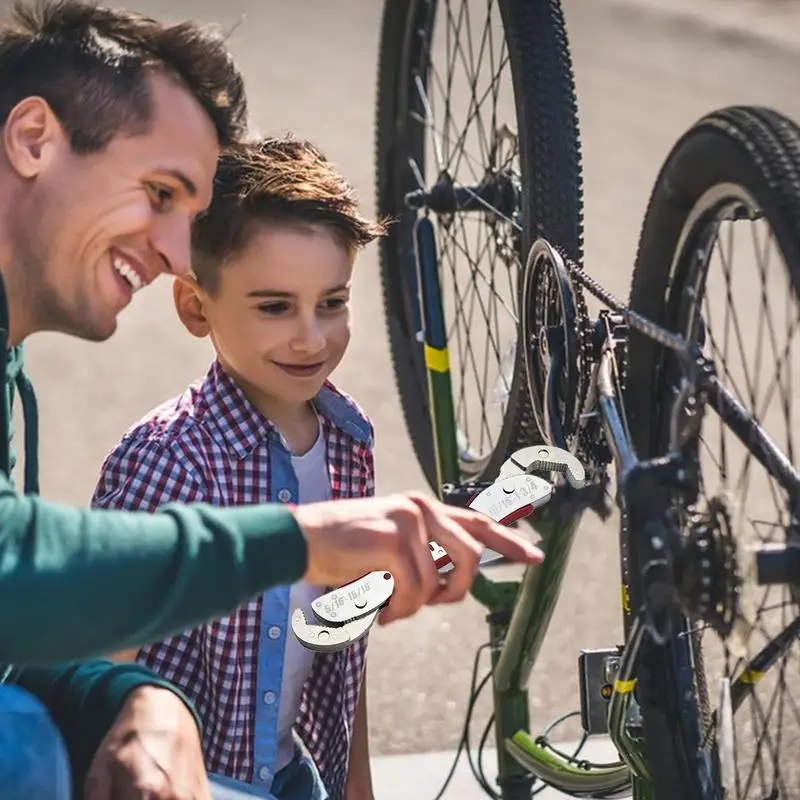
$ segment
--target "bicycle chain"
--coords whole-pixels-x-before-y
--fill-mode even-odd
[[[583,286],[613,310],[621,313],[622,304],[584,273],[581,267],[571,261],[561,247],[552,247],[559,253],[571,280],[571,285],[576,313],[576,328],[574,332],[578,343],[578,368],[580,376],[578,399],[578,408],[583,409],[589,388],[591,367],[598,360],[595,341],[596,335],[583,292]],[[577,455],[585,463],[604,465],[611,462],[612,456],[601,430],[592,425],[579,426]],[[616,361],[620,391],[624,391],[627,368],[627,349],[622,341],[617,349]],[[594,292],[589,284],[593,285],[598,291]]]
[[[576,364],[577,378],[577,395],[575,407],[578,413],[583,409],[589,387],[589,371],[588,366],[591,362],[591,357],[593,349],[593,335],[591,322],[583,294],[570,284],[570,290],[574,303],[575,315],[573,332],[577,346]],[[548,283],[543,280],[536,288],[536,303],[539,308],[551,300],[547,295]],[[569,322],[565,315],[561,322],[562,326],[567,326]],[[581,428],[578,426],[580,442]],[[562,422],[569,423],[568,419]]]
[[[664,347],[674,350],[683,350],[685,344],[683,339],[678,335],[670,332],[653,322],[633,311],[602,286],[579,266],[564,254],[559,251],[569,274],[583,287],[610,309],[621,315],[628,326]]]
[[[707,501],[706,511],[702,514],[696,505],[688,506],[689,546],[696,556],[690,560],[698,563],[697,582],[701,588],[692,599],[695,612],[724,638],[730,634],[737,612],[741,580],[738,571],[737,555],[732,533],[731,510],[723,497],[715,497]],[[628,326],[669,349],[682,350],[685,345],[683,339],[634,312],[605,289],[579,266],[559,250],[568,273],[573,280],[577,308],[587,309],[581,293],[584,288],[614,312],[620,315]],[[605,456],[597,451],[606,448],[604,436],[597,436],[584,426],[581,447],[588,456]],[[619,346],[616,357],[620,390],[624,393],[627,370],[627,348],[623,342]]]
[[[678,352],[686,352],[686,342],[679,334],[673,333],[633,311],[589,275],[560,248],[552,247],[559,253],[571,282],[576,312],[576,328],[574,332],[578,343],[578,359],[579,383],[578,402],[583,406],[588,388],[589,365],[597,360],[594,342],[594,331],[583,294],[584,289],[610,310],[620,316],[629,329],[634,330],[665,348]],[[610,455],[605,444],[604,436],[600,436],[583,425],[577,442],[581,454],[600,463],[608,463]],[[620,393],[624,394],[627,371],[627,348],[624,343],[620,343],[616,353],[617,377]],[[705,360],[700,356],[697,364],[702,367]],[[541,289],[537,286],[537,298],[539,298]]]

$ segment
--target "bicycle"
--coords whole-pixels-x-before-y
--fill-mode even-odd
[[[791,369],[800,304],[800,127],[773,110],[736,106],[712,112],[688,129],[665,159],[646,209],[627,306],[611,295],[583,268],[580,140],[575,91],[564,17],[558,0],[489,0],[479,45],[459,40],[472,17],[465,1],[455,14],[450,0],[384,0],[377,106],[377,206],[397,223],[380,247],[385,310],[398,390],[415,453],[432,489],[445,501],[460,504],[492,482],[500,466],[515,450],[542,442],[579,454],[592,484],[574,491],[553,473],[557,496],[534,521],[547,555],[543,566],[527,570],[520,581],[494,582],[481,572],[471,593],[488,611],[491,671],[479,686],[474,670],[468,721],[478,692],[491,681],[495,706],[472,769],[487,794],[507,800],[527,800],[548,784],[577,798],[632,795],[639,800],[800,797],[800,783],[782,727],[785,719],[800,729],[800,706],[785,695],[797,672],[800,476],[794,464]],[[557,600],[575,534],[587,509],[608,518],[612,465],[617,478],[623,645],[579,654],[583,736],[608,733],[620,757],[617,762],[596,765],[555,749],[548,736],[531,737],[527,686]],[[742,227],[749,224],[770,228],[768,236],[751,235],[758,268],[756,292],[733,281],[731,257]],[[757,307],[756,366],[749,371],[734,300],[743,293]],[[496,436],[490,429],[486,386],[478,388],[479,430],[465,371],[487,382],[492,359],[497,372],[493,395],[500,408]],[[493,726],[497,748],[497,792],[484,775],[480,754]],[[490,56],[492,81],[484,92],[475,74],[475,54]],[[762,394],[751,383],[771,357],[776,373]],[[773,304],[786,327],[786,343],[779,347],[774,319],[763,320]],[[453,91],[459,62],[469,77],[466,101]],[[495,61],[492,26],[500,19],[501,54]],[[507,119],[498,109],[500,94],[513,92]],[[471,128],[489,98],[491,121]],[[450,361],[454,343],[461,370],[457,387]],[[762,257],[776,243],[782,267]],[[587,296],[605,307],[590,318]],[[742,738],[748,710],[755,736]],[[473,319],[476,306],[485,313],[480,332]],[[749,492],[752,473],[757,473],[759,495]],[[489,301],[476,300],[479,287],[488,287]],[[497,306],[510,311],[503,331]],[[453,131],[462,113],[468,121],[464,131]],[[721,247],[721,290],[715,257]],[[768,432],[783,424],[781,439]],[[740,352],[727,362],[731,343]],[[437,66],[444,51],[446,76]]]

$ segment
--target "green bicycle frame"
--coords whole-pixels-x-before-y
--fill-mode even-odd
[[[503,800],[530,800],[535,773],[541,775],[554,768],[553,758],[545,749],[525,739],[530,726],[527,685],[557,601],[575,534],[582,518],[582,512],[554,514],[544,507],[534,524],[542,539],[547,556],[541,566],[528,568],[521,581],[495,582],[479,572],[472,588],[472,596],[487,608],[492,658],[495,725],[498,759],[498,780]],[[432,430],[435,446],[438,486],[458,485],[460,477],[457,431],[452,393],[446,332],[433,226],[426,216],[415,222],[414,236],[420,311]],[[602,786],[627,780],[627,767],[615,765],[609,776],[601,770],[589,772],[567,764],[557,764],[556,768],[582,791],[593,790],[598,779],[606,779]],[[529,769],[531,759],[536,762],[536,770]],[[637,796],[644,800],[648,797],[643,793]]]

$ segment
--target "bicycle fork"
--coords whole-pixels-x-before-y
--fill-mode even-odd
[[[415,253],[419,319],[420,327],[418,334],[422,341],[427,376],[431,423],[435,450],[437,478],[440,495],[445,485],[458,483],[460,475],[455,415],[453,402],[446,328],[442,303],[434,229],[430,219],[426,216],[416,219],[413,237]]]

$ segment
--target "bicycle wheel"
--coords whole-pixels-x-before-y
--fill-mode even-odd
[[[524,255],[537,235],[545,235],[578,261],[582,253],[582,184],[576,99],[562,11],[557,0],[385,0],[382,24],[377,117],[377,204],[379,213],[397,220],[380,248],[383,294],[393,366],[406,424],[417,457],[430,485],[437,490],[434,449],[418,310],[412,229],[419,212],[435,216],[440,278],[448,338],[462,479],[493,478],[505,458],[518,447],[536,441],[536,427],[527,390],[522,348],[517,348],[519,284]]]
[[[795,456],[794,439],[800,420],[794,410],[792,372],[800,363],[800,128],[777,113],[763,108],[733,107],[714,112],[694,125],[674,147],[657,179],[643,225],[631,290],[630,308],[656,323],[702,344],[704,355],[714,362],[719,380],[793,464]],[[761,800],[800,797],[797,749],[800,744],[800,705],[793,695],[800,689],[797,635],[780,638],[780,632],[792,632],[799,613],[794,586],[758,586],[752,578],[738,586],[732,574],[733,553],[738,554],[739,571],[751,545],[787,542],[791,512],[787,494],[709,405],[696,458],[701,471],[699,501],[694,510],[674,509],[685,536],[694,524],[715,521],[704,547],[710,556],[692,560],[715,602],[728,602],[740,592],[739,606],[753,626],[744,660],[731,642],[690,615],[680,620],[680,632],[661,647],[649,642],[640,659],[637,689],[655,795],[660,800],[725,797],[734,800]],[[669,413],[680,376],[670,355],[653,342],[633,333],[629,342],[626,401],[631,436],[641,458],[665,453],[668,447]],[[761,674],[750,659],[783,641],[773,664]]]

